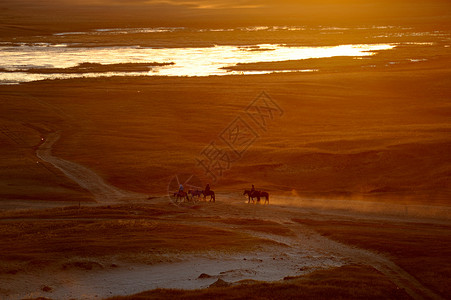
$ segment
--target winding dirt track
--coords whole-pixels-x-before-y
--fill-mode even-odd
[[[443,299],[443,298],[421,284],[418,280],[384,256],[367,250],[360,249],[336,242],[320,235],[307,227],[292,222],[293,213],[283,209],[276,213],[272,209],[268,218],[288,226],[292,231],[297,233],[297,237],[291,238],[283,237],[275,235],[262,234],[255,232],[248,232],[255,235],[264,237],[286,245],[293,249],[301,247],[305,248],[307,243],[308,247],[346,258],[350,262],[360,263],[372,266],[388,277],[391,281],[399,287],[404,289],[413,299]],[[69,178],[94,195],[96,200],[101,204],[109,204],[124,200],[137,200],[142,199],[145,195],[125,191],[115,187],[107,183],[93,171],[81,165],[59,158],[52,155],[52,146],[57,142],[60,137],[60,132],[56,132],[49,135],[36,152],[37,157],[46,162],[51,164],[65,174]],[[222,211],[216,211],[225,215],[233,213],[235,217],[243,217],[240,212]],[[274,209],[279,210],[276,205]],[[275,214],[279,217],[274,218]]]
[[[272,206],[270,211],[267,210],[258,217],[276,222],[291,229],[297,235],[293,237],[289,237],[251,231],[245,231],[249,234],[271,240],[281,244],[284,244],[294,251],[298,249],[310,249],[316,252],[343,258],[350,263],[357,263],[371,266],[382,273],[400,288],[404,289],[413,299],[445,299],[422,284],[417,279],[383,255],[337,242],[321,235],[306,226],[291,222],[292,218],[296,216],[296,210],[286,210],[284,207]],[[231,217],[238,217],[240,213],[236,212]]]
[[[348,258],[353,262],[369,265],[381,272],[395,284],[399,287],[404,289],[413,299],[444,299],[420,283],[420,282],[407,272],[387,258],[382,255],[366,250],[353,247],[343,244],[334,241],[320,235],[314,235],[312,238],[311,243],[317,243],[317,246],[338,254]]]
[[[61,135],[61,132],[55,132],[48,135],[45,140],[36,151],[36,156],[40,159],[52,165],[64,173],[67,177],[75,182],[79,185],[93,194],[97,202],[104,204],[109,204],[124,200],[139,199],[144,197],[144,195],[130,192],[122,190],[107,183],[98,175],[88,168],[78,164],[52,155],[52,146],[57,142]]]

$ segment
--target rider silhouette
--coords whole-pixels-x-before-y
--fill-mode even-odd
[[[205,193],[208,194],[210,191],[210,186],[211,185],[207,184],[205,189]]]
[[[254,185],[252,185],[251,192],[252,193],[256,191]]]
[[[179,192],[183,192],[184,190],[184,188],[182,184],[180,184],[179,188]]]

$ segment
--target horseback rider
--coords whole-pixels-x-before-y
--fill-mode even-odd
[[[207,184],[205,189],[205,193],[207,196],[210,192],[210,186],[211,185]]]
[[[179,193],[184,191],[184,188],[182,184],[180,184],[179,189]]]
[[[256,191],[254,185],[252,185],[252,187],[250,191],[252,193],[254,193]]]

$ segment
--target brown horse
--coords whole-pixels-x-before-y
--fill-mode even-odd
[[[179,192],[174,192],[174,197],[176,197],[176,201],[177,203],[180,198],[180,200],[183,199],[189,201],[189,199],[188,194],[184,191],[177,191]]]
[[[204,195],[203,199],[204,197],[204,201],[206,201],[206,196],[211,196],[210,201],[211,203],[211,201],[215,202],[215,192],[211,190],[207,191],[204,191],[203,189],[202,194]]]
[[[244,195],[248,195],[248,203],[250,203],[251,197],[254,204],[254,201],[255,203],[254,198],[257,198],[258,201],[260,201],[260,197],[259,193],[256,192],[258,191],[255,191],[245,190],[243,194]]]
[[[250,203],[251,198],[254,204],[255,203],[254,198],[257,198],[257,202],[260,202],[260,198],[263,197],[265,197],[265,204],[268,203],[269,205],[269,193],[262,191],[255,191],[245,190],[243,194],[244,195],[248,195],[248,203]]]
[[[196,195],[198,200],[202,194],[202,191],[195,189],[197,190],[189,190],[188,192],[189,196],[190,194],[194,202],[194,198]]]
[[[265,202],[264,204],[266,204],[266,203],[269,204],[269,193],[264,191],[260,191],[259,194],[260,192],[260,197],[265,197]]]

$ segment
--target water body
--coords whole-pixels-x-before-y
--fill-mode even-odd
[[[55,33],[54,36],[75,35],[103,35],[108,34],[112,35],[123,34],[150,33],[173,32],[246,32],[265,31],[269,32],[280,31],[336,31],[359,30],[378,30],[395,29],[401,31],[409,30],[413,28],[398,26],[365,26],[353,28],[349,27],[342,27],[320,26],[313,27],[301,26],[247,26],[249,27],[226,28],[198,28],[176,27],[165,27],[143,28],[115,28],[99,29],[83,32],[67,32]]]
[[[168,48],[146,47],[134,45],[120,46],[84,46],[76,43],[92,36],[107,39],[116,36],[130,36],[130,41],[149,38],[156,40],[168,37],[160,34],[178,34],[201,35],[206,32],[220,33],[225,32],[248,33],[294,32],[309,32],[313,34],[338,34],[349,31],[366,32],[364,36],[383,39],[434,37],[445,41],[451,41],[449,32],[436,31],[432,32],[415,32],[410,28],[395,26],[339,27],[319,26],[315,27],[299,26],[250,26],[252,27],[220,28],[156,27],[152,28],[108,28],[86,31],[60,32],[53,35],[58,41],[65,41],[67,37],[73,42],[42,42],[44,37],[36,37],[37,43],[18,43],[0,41],[0,84],[11,84],[50,79],[90,78],[99,77],[124,76],[209,76],[265,74],[279,72],[313,72],[317,69],[283,70],[257,70],[236,71],[228,69],[239,64],[266,62],[274,62],[343,56],[359,58],[374,55],[378,51],[388,50],[396,47],[414,43],[406,41],[398,43],[386,43],[346,44],[335,46],[292,46],[280,44],[267,44],[257,43],[244,46],[230,45],[221,45],[206,47],[190,47]],[[138,69],[132,68],[128,70],[124,68],[107,70],[103,68],[99,70],[88,69],[75,72],[65,72],[64,69],[76,67],[84,63],[93,63],[105,66],[119,64],[135,64],[158,63],[167,65],[156,65]]]
[[[292,47],[284,45],[270,44],[260,44],[244,46],[226,46],[178,48],[150,48],[135,46],[107,47],[75,47],[70,45],[58,44],[54,45],[50,44],[37,43],[35,44],[13,44],[0,46],[0,70],[0,84],[12,84],[49,79],[62,79],[86,77],[137,76],[198,76],[250,74],[263,74],[275,72],[289,72],[287,71],[233,71],[225,69],[239,64],[265,62],[275,62],[316,58],[325,58],[337,56],[347,56],[358,57],[375,55],[375,51],[393,49],[397,44],[355,44],[324,47]],[[104,65],[128,63],[154,63],[173,63],[169,65],[149,67],[149,71],[131,72],[116,72],[40,73],[32,70],[45,69],[64,69],[74,67],[83,63],[96,63]],[[310,72],[316,70],[295,70],[295,71]]]

